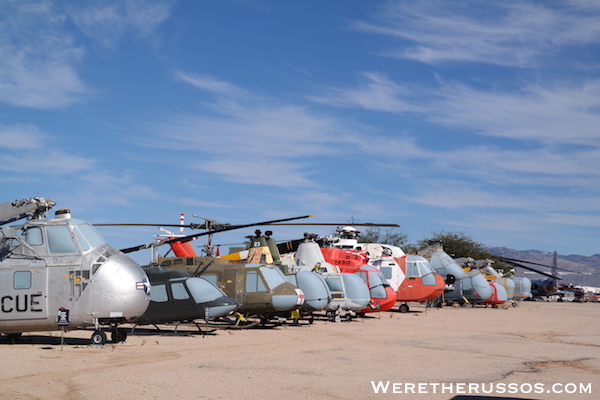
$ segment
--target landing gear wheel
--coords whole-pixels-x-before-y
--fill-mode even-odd
[[[91,337],[91,341],[93,345],[102,345],[106,343],[107,339],[107,337],[104,331],[100,330],[95,330]]]
[[[127,333],[125,330],[119,329],[114,328],[111,333],[111,339],[112,343],[125,342],[127,338]]]
[[[402,313],[407,313],[409,310],[409,306],[406,304],[401,304],[399,307],[399,311]]]

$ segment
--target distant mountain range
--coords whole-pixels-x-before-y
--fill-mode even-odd
[[[579,255],[558,255],[557,259],[559,276],[562,280],[558,283],[570,283],[576,285],[600,287],[600,254],[596,254],[588,257]],[[524,265],[550,273],[553,256],[553,252],[544,252],[536,250],[529,250],[521,251],[503,247],[489,247],[485,249],[494,255],[543,264],[548,265],[548,268],[524,263]],[[525,269],[517,269],[517,276],[525,276],[531,279],[544,279],[544,275],[525,273]],[[561,271],[561,269],[570,271]]]

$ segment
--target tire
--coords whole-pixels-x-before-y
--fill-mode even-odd
[[[104,331],[100,330],[95,330],[91,337],[91,341],[93,345],[103,345],[107,342],[107,337]]]
[[[409,310],[409,306],[406,304],[401,304],[399,307],[399,311],[402,313],[407,313]]]
[[[111,339],[112,343],[125,342],[127,337],[127,334],[125,330],[115,328],[115,329],[112,330],[111,335]]]

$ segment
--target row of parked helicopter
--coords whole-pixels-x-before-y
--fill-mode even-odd
[[[322,238],[307,234],[301,240],[277,244],[269,232],[254,231],[247,253],[234,253],[222,257],[198,256],[191,244],[192,239],[224,231],[260,225],[273,225],[310,216],[283,219],[244,225],[211,226],[187,225],[210,230],[192,235],[170,235],[139,246],[118,250],[108,245],[90,223],[72,217],[68,209],[57,210],[54,218],[46,218],[46,213],[56,204],[48,199],[37,197],[0,204],[0,331],[12,341],[19,340],[21,333],[93,327],[92,343],[99,345],[107,341],[106,330],[110,331],[112,342],[125,341],[128,332],[120,324],[156,324],[206,321],[212,324],[222,323],[240,327],[276,320],[290,320],[296,324],[302,317],[310,321],[320,312],[335,322],[351,316],[391,310],[399,301],[399,311],[408,312],[408,302],[418,302],[498,305],[530,297],[533,283],[527,278],[503,277],[490,264],[482,266],[470,259],[455,260],[445,253],[440,242],[433,242],[418,255],[407,255],[398,246],[358,242],[359,232],[353,227],[338,228],[336,236]],[[155,256],[155,263],[140,268],[126,253],[168,245],[173,256]],[[3,226],[22,219],[27,221],[21,225]]]

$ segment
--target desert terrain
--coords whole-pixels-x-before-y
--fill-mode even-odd
[[[192,326],[179,327],[179,335],[174,335],[172,326],[161,327],[163,332],[151,331],[145,327],[128,336],[126,342],[96,347],[88,345],[91,331],[67,331],[61,346],[61,332],[24,333],[21,343],[12,344],[4,337],[0,337],[0,399],[90,400],[111,399],[419,399],[467,399],[500,398],[536,399],[600,399],[600,303],[565,303],[523,302],[516,307],[494,309],[473,307],[462,308],[446,307],[439,309],[412,303],[410,313],[386,312],[342,322],[318,320],[313,324],[285,325],[243,330],[217,330],[201,336]]]

